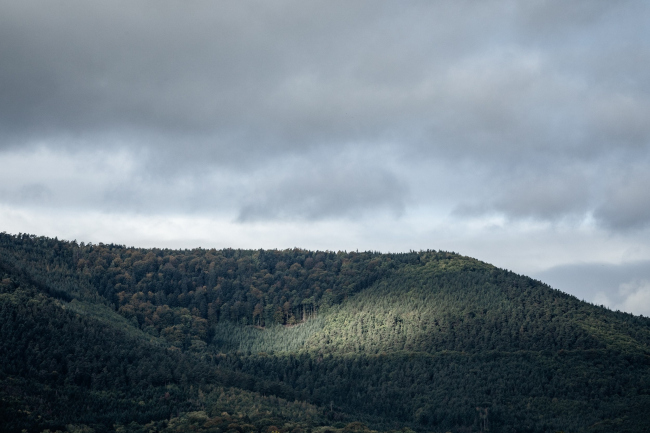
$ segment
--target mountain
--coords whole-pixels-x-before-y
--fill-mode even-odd
[[[493,432],[644,432],[650,430],[650,319],[590,305],[537,281],[455,253],[431,250],[398,254],[289,250],[142,249],[117,245],[87,244],[21,234],[0,233],[0,423],[7,432],[77,431],[267,433],[345,433],[370,431]]]

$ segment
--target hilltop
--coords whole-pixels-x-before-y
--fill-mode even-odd
[[[320,433],[375,430],[541,432],[647,431],[650,427],[650,319],[591,305],[537,281],[459,254],[435,250],[397,254],[292,250],[144,249],[115,245],[79,243],[29,235],[4,235],[0,235],[0,420],[6,431],[167,431]]]

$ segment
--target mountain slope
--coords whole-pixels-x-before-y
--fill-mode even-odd
[[[32,236],[0,234],[0,251],[2,334],[1,373],[4,418],[18,431],[76,423],[90,425],[97,431],[111,431],[118,422],[126,429],[218,431],[251,429],[265,433],[272,425],[283,432],[298,429],[365,429],[362,424],[347,424],[355,419],[382,430],[407,427],[425,431],[648,431],[650,420],[650,320],[590,305],[536,281],[454,253],[432,251],[402,254],[312,252],[298,249],[281,251],[140,249],[111,245],[87,245]],[[233,409],[250,418],[232,418]]]
[[[645,428],[648,411],[650,332],[647,319],[610,311],[582,302],[536,281],[465,258],[458,258],[404,267],[312,322],[302,325],[303,329],[246,330],[227,333],[231,349],[237,343],[241,352],[271,351],[280,352],[277,356],[244,355],[241,371],[254,372],[259,377],[281,379],[304,393],[299,396],[327,401],[329,397],[346,410],[381,418],[388,414],[402,422],[414,422],[425,428],[451,428],[476,423],[476,408],[488,409],[492,425],[500,431],[510,428],[520,431],[580,430],[592,426],[594,431],[615,413],[632,425],[638,423]],[[291,368],[293,347],[290,343],[294,332],[306,352],[324,360],[302,371]]]
[[[100,306],[80,308],[79,302],[65,303],[42,292],[19,277],[3,271],[0,277],[0,422],[3,432],[40,431],[44,429],[73,429],[76,424],[97,431],[107,431],[121,424],[132,425],[154,425],[162,430],[168,423],[164,421],[184,412],[195,411],[193,417],[172,420],[171,424],[186,425],[197,417],[205,422],[219,418],[228,425],[267,425],[292,423],[296,425],[323,424],[323,411],[304,402],[291,402],[240,388],[256,382],[251,376],[217,368],[209,359],[190,352],[185,353],[148,336],[132,326],[126,333],[120,319],[107,320],[104,314],[94,317]],[[225,411],[248,414],[245,418],[221,414]]]

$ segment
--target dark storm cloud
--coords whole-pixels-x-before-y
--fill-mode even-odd
[[[135,133],[153,134],[155,140],[172,133],[173,139],[158,145],[169,146],[175,139],[197,142],[231,143],[234,136],[238,145],[258,150],[302,149],[311,145],[350,141],[375,129],[386,129],[395,94],[402,92],[404,64],[391,73],[382,66],[395,63],[401,42],[383,59],[378,50],[384,45],[379,31],[386,22],[382,9],[370,4],[346,5],[325,2],[308,7],[300,2],[282,2],[272,7],[263,2],[196,3],[164,2],[117,2],[106,5],[92,5],[85,2],[34,4],[28,2],[5,5],[2,26],[3,90],[2,119],[4,132],[26,135],[37,133],[72,135],[105,133],[129,137]],[[407,30],[405,22],[391,33]],[[376,86],[387,80],[384,91]]]
[[[3,201],[31,203],[42,197],[79,197],[77,205],[157,211],[167,205],[179,211],[229,209],[242,221],[291,218],[317,219],[355,216],[381,209],[397,215],[409,208],[443,199],[460,215],[501,213],[513,219],[563,220],[592,214],[602,227],[612,230],[644,229],[650,220],[643,166],[626,178],[630,163],[650,160],[650,61],[649,6],[644,2],[575,1],[397,2],[178,2],[165,0],[132,2],[0,2],[0,150],[20,153],[43,147],[80,155],[131,149],[134,168],[112,182],[90,182],[101,191],[93,195],[74,182],[66,183],[38,192],[28,178],[4,188]],[[446,169],[445,188],[429,185],[433,166]],[[335,163],[351,154],[367,154],[370,162],[356,156],[339,171]]]

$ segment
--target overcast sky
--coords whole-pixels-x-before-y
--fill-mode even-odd
[[[588,301],[650,316],[650,20],[650,3],[646,1],[340,1],[60,1],[0,0],[0,231],[25,232],[87,242],[108,242],[147,247],[288,248],[397,251],[440,249],[459,252],[534,277]]]

